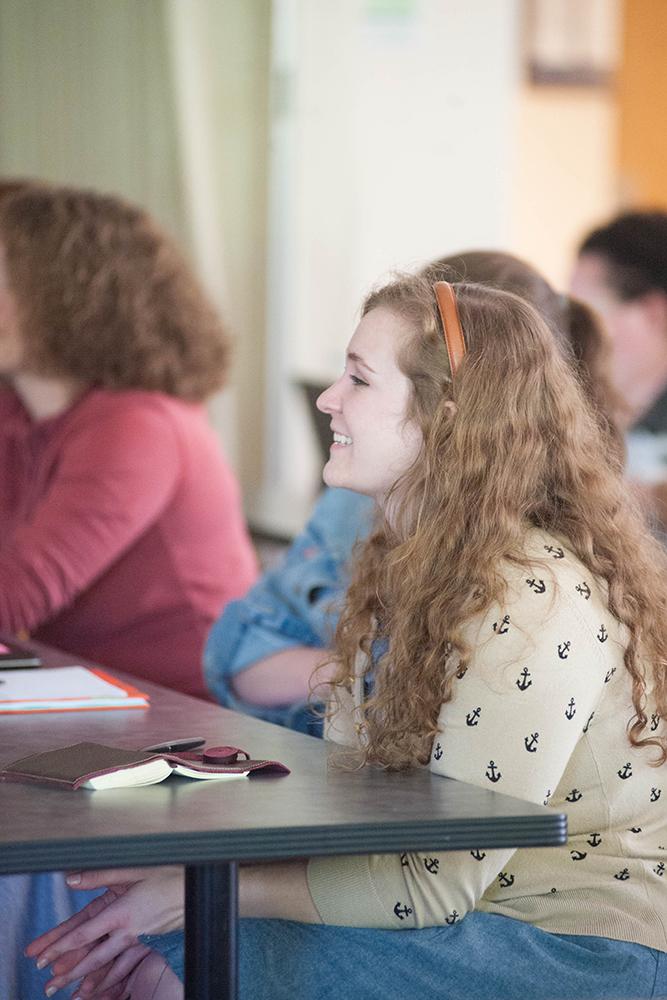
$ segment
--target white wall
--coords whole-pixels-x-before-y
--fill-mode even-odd
[[[503,244],[507,238],[512,207],[508,194],[519,83],[519,0],[414,0],[400,4],[363,0],[274,0],[273,91],[269,258],[268,363],[267,453],[264,488],[256,506],[269,520],[298,521],[317,486],[319,464],[306,410],[290,383],[297,375],[326,379],[338,373],[361,299],[370,284],[391,267],[411,266],[433,256],[473,246]]]

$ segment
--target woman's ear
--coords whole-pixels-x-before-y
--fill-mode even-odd
[[[455,402],[451,400],[447,400],[444,405],[444,409],[450,418],[452,418],[458,413],[458,408]]]

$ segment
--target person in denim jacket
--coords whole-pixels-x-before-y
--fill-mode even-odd
[[[308,679],[313,668],[323,660],[323,651],[332,643],[338,615],[337,603],[347,588],[349,561],[356,541],[365,537],[372,523],[373,503],[371,499],[344,489],[324,489],[304,529],[294,541],[280,564],[265,574],[243,599],[229,603],[209,634],[204,656],[205,678],[211,691],[224,706],[300,731],[320,736],[323,724],[313,705],[308,704]],[[267,684],[255,683],[246,675],[244,692],[250,689],[245,698],[235,687],[236,680],[256,664],[265,664],[270,657],[269,668],[260,666],[267,673],[281,662],[273,659],[288,650],[302,675],[294,679],[296,700],[281,704],[284,687],[272,697]],[[252,697],[255,686],[260,691],[261,703]],[[280,681],[285,684],[284,669]],[[300,685],[304,695],[298,698]]]
[[[328,681],[326,665],[322,666],[313,682],[310,675],[325,661],[337,623],[337,608],[348,583],[348,565],[355,542],[364,539],[372,524],[373,504],[369,498],[343,489],[326,489],[321,495],[303,532],[296,538],[282,562],[262,577],[245,598],[229,603],[210,633],[204,655],[204,674],[211,692],[224,706],[313,735],[321,735],[322,726],[316,703],[316,684]],[[610,447],[620,453],[623,447],[615,422],[620,403],[609,378],[610,343],[589,309],[565,295],[558,294],[532,266],[509,254],[497,251],[473,251],[442,258],[423,269],[429,280],[469,281],[483,283],[520,295],[537,308],[572,361],[607,435]]]

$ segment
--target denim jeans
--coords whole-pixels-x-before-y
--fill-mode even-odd
[[[38,970],[34,961],[24,957],[23,950],[30,941],[71,916],[103,891],[75,891],[68,888],[62,873],[43,873],[29,875],[8,875],[0,877],[0,913],[2,917],[2,943],[0,947],[0,997],[4,1000],[43,1000],[45,983],[52,977],[49,969]],[[64,998],[72,993],[72,986],[57,995]]]
[[[514,919],[475,911],[453,926],[401,931],[378,930],[303,924],[277,920],[244,919],[239,922],[239,1000],[338,1000],[352,996],[370,1000],[392,998],[428,1000],[640,1000],[667,996],[667,954],[645,946],[592,936],[552,934]],[[145,937],[144,941],[164,956],[179,977],[183,979],[183,936],[179,931],[168,935]]]

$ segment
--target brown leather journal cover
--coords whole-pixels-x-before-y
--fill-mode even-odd
[[[290,769],[276,761],[244,759],[220,764],[212,764],[202,761],[201,754],[185,753],[155,753],[138,750],[127,750],[89,742],[81,742],[76,744],[24,757],[8,765],[0,774],[1,779],[45,782],[76,790],[92,777],[138,767],[150,761],[162,759],[173,765],[179,764],[202,774],[243,774],[247,772],[266,771],[288,774]]]

